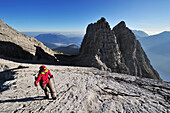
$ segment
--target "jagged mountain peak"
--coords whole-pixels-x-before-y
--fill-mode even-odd
[[[127,27],[126,26],[126,25],[125,21],[121,21],[121,22],[116,25],[123,28]]]
[[[139,42],[140,41],[137,41],[135,36],[131,30],[127,27],[124,21],[122,21],[111,30],[108,22],[103,18],[101,18],[101,19],[96,22],[98,23],[90,24],[88,27],[82,43],[81,45],[79,57],[82,60],[78,63],[81,65],[97,67],[97,68],[105,70],[109,70],[113,72],[124,73],[130,74],[130,75],[146,77],[151,78],[160,79],[159,75],[153,68],[150,63],[150,62],[142,48]]]
[[[98,23],[107,23],[106,19],[103,17],[101,19],[96,22]]]
[[[92,23],[88,25],[87,30],[88,32],[90,28],[90,31],[103,28],[111,29],[109,24],[103,16],[102,18],[95,23]]]

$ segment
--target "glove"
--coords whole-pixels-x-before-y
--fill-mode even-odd
[[[35,80],[34,84],[37,88],[38,84]]]
[[[52,76],[51,74],[50,78],[54,78],[53,74]]]

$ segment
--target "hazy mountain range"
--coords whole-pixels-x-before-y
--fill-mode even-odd
[[[170,50],[169,51],[170,47],[170,31],[165,31],[159,34],[149,36],[149,35],[147,36],[145,32],[141,31],[133,31],[139,41],[141,42],[142,46],[144,49],[151,62],[151,63],[157,70],[160,74],[163,79],[169,81],[170,81]]]
[[[84,33],[82,32],[22,32],[22,33],[27,35],[31,37],[35,37],[41,34],[52,34],[63,35],[69,37],[83,37]]]
[[[65,47],[63,46],[64,47],[59,47],[52,50],[56,50],[61,52],[65,54],[78,55],[79,51],[79,46],[73,44]]]
[[[80,36],[82,35],[76,35],[80,37],[69,37],[71,36],[75,36],[73,35],[68,36],[64,35],[63,35],[59,33],[58,34],[54,33],[46,33],[46,34],[43,32],[23,32],[24,34],[28,34],[27,35],[32,37],[32,36],[36,38],[38,40],[44,43],[44,45],[45,45],[50,48],[53,49],[55,49],[59,47],[68,46],[73,44],[77,44],[75,45],[80,46],[81,42],[83,38],[83,37]]]
[[[143,31],[139,30],[132,30],[136,37],[145,37],[150,36],[148,34]]]

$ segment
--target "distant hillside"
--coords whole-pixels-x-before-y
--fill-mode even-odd
[[[48,31],[50,32],[22,32],[22,33],[27,35],[31,37],[35,37],[41,34],[61,34],[68,37],[83,37],[84,35],[84,33],[82,32],[74,32],[72,31],[68,32],[70,31],[66,32],[52,32]]]
[[[66,44],[58,43],[52,43],[42,42],[44,45],[51,49],[54,49],[62,46],[66,46]]]
[[[50,33],[46,34],[40,34],[34,38],[36,38],[36,39],[42,42],[48,47],[52,49],[60,47],[67,46],[73,44],[80,45],[82,40],[82,37],[68,37],[64,35],[60,34],[55,34]]]
[[[52,43],[61,43],[65,44],[76,43],[81,43],[82,38],[80,37],[68,37],[64,35],[60,34],[54,34],[48,33],[50,34],[41,34],[35,37],[36,39],[43,42]]]
[[[54,34],[48,33],[50,34],[40,34],[34,38],[36,38],[36,39],[42,42],[53,43],[59,43],[57,42],[63,43],[67,43],[68,41],[68,37],[67,37],[63,35],[58,34]]]
[[[146,37],[140,39],[141,43],[145,46],[146,49],[150,49],[158,46],[162,47],[162,46],[166,45],[166,43],[170,41],[170,32],[168,31],[164,31],[166,32],[159,33],[161,34],[153,35]]]
[[[60,51],[65,54],[76,55],[78,55],[79,51],[79,47],[78,46],[73,44],[74,45],[70,45],[65,47],[59,47],[55,49],[52,50],[56,50]]]
[[[150,36],[148,34],[143,31],[139,30],[132,30],[132,31],[135,35],[137,37],[145,37]]]
[[[22,33],[27,35],[31,37],[35,37],[39,35],[40,34],[45,34],[45,32],[22,32]]]

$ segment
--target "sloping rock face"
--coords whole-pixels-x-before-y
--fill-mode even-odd
[[[131,30],[127,28],[124,22],[120,23],[111,30],[111,29],[108,23],[104,18],[101,18],[97,23],[91,24],[87,27],[87,30],[82,43],[81,45],[80,52],[78,58],[79,59],[78,63],[79,65],[96,67],[100,69],[107,70],[114,72],[123,73],[132,75],[137,76],[152,78],[156,79],[160,79],[159,75],[153,68],[150,64],[150,62],[142,48],[139,42],[134,35]]]
[[[39,41],[32,37],[26,36],[28,35],[23,34],[12,28],[6,24],[0,19],[0,48],[1,50],[0,55],[6,57],[18,59],[23,59],[36,61],[39,60],[47,61],[48,59],[49,63],[51,60],[52,62],[56,61],[56,58],[54,56],[55,52],[43,45],[43,43],[39,42]],[[43,50],[40,50],[41,49]]]
[[[117,39],[118,45],[119,43],[119,48],[121,52],[122,58],[125,64],[128,68],[129,70],[129,74],[136,76],[147,77],[149,78],[160,79],[159,75],[156,70],[155,71],[150,63],[150,62],[141,46],[140,42],[138,41],[132,31],[128,28],[126,26],[125,22],[121,21],[118,25],[113,28],[114,33],[115,32]]]
[[[49,99],[43,99],[44,93],[40,86],[36,87],[34,85],[34,79],[33,75],[38,73],[39,68],[40,64],[34,64],[18,63],[4,60],[0,58],[0,73],[8,72],[12,76],[14,77],[14,80],[6,81],[3,84],[0,90],[0,112],[5,113],[170,113],[170,83],[156,80],[154,79],[143,78],[131,76],[125,74],[111,73],[107,71],[102,71],[98,69],[94,68],[66,66],[52,65],[46,65],[51,72],[54,76],[55,85],[52,80],[52,84],[56,92],[56,100],[52,100],[51,95]]]
[[[87,31],[84,37],[80,50],[79,59],[80,57],[80,64],[87,66],[91,66],[96,67],[103,70],[108,70],[116,72],[121,72],[128,73],[128,71],[125,65],[121,63],[121,55],[117,42],[116,37],[114,33],[111,29],[108,23],[103,17],[102,19],[97,22],[98,23],[91,24],[87,27]]]

